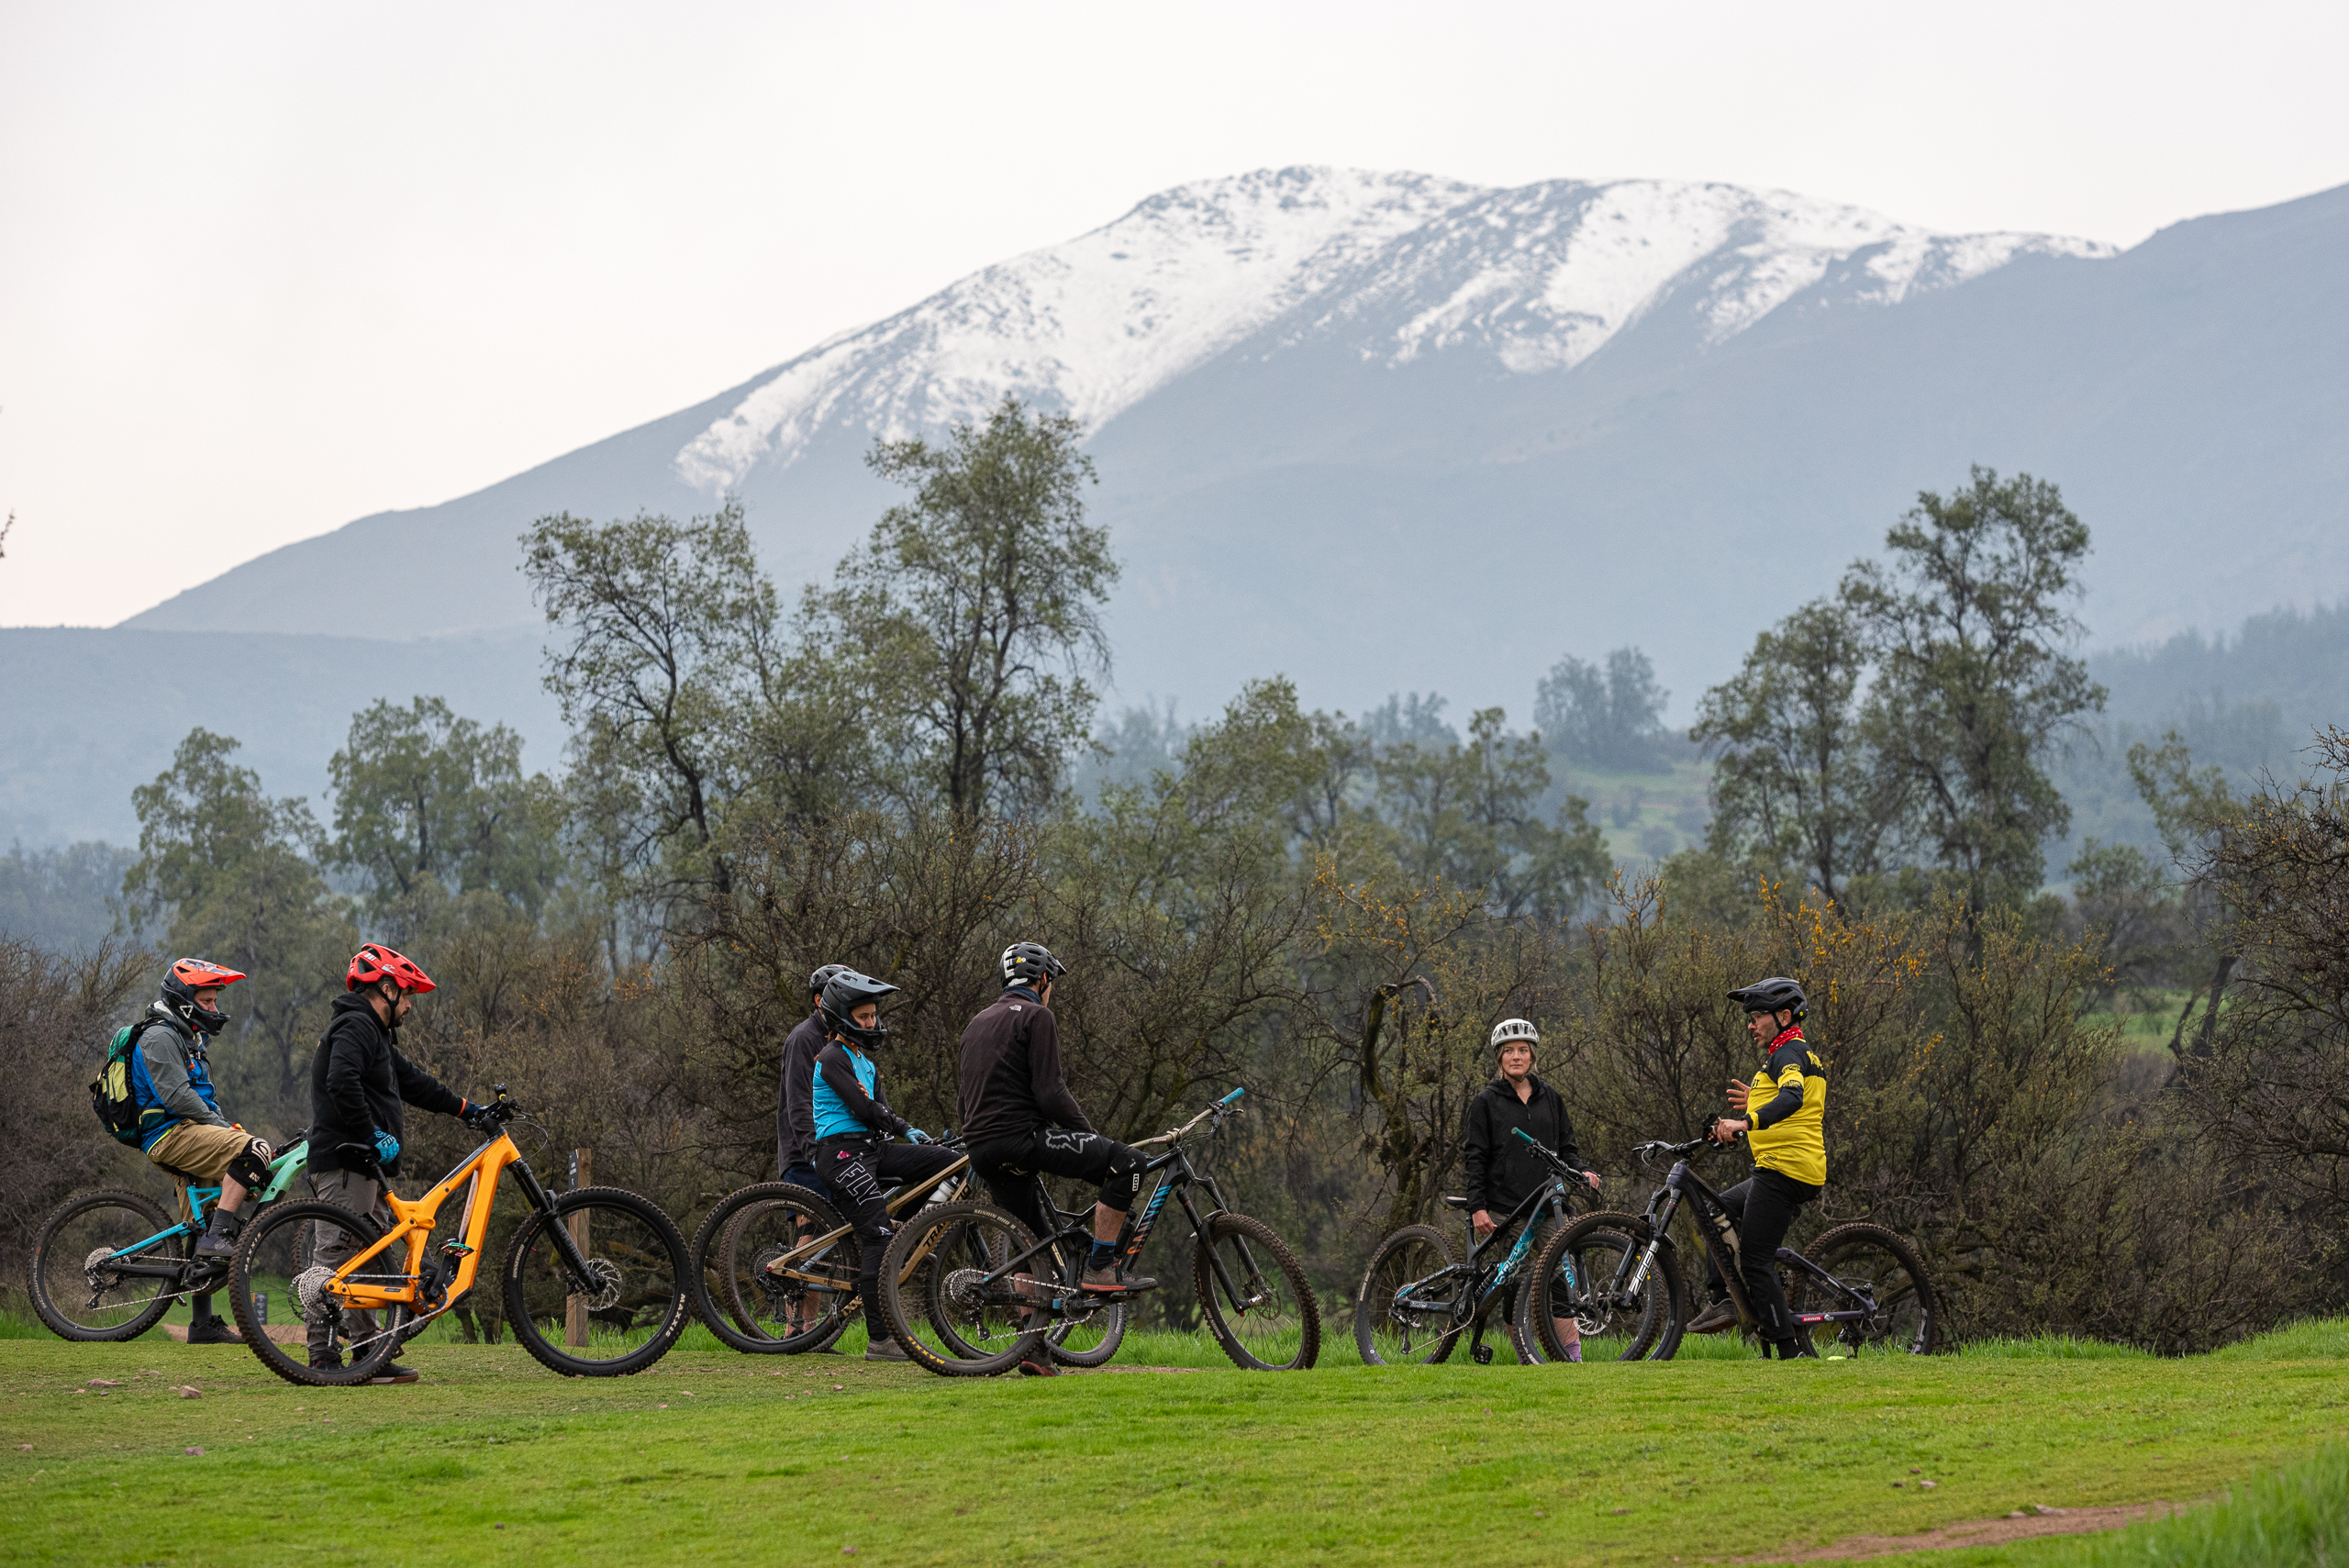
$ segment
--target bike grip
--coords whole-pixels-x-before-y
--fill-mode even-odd
[[[1246,1093],[1245,1088],[1236,1088],[1218,1103],[1224,1105],[1230,1105],[1239,1100]]]
[[[1514,1135],[1531,1144],[1537,1142],[1524,1128],[1520,1127],[1513,1129]]]

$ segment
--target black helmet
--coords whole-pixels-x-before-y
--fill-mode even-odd
[[[1771,1012],[1790,1009],[1798,1023],[1806,1017],[1806,998],[1804,991],[1798,982],[1787,977],[1769,977],[1727,994],[1729,998],[1749,1012]]]
[[[899,988],[840,965],[823,985],[820,999],[820,1012],[826,1030],[866,1050],[884,1042],[890,1031],[877,1019],[870,1029],[858,1025],[852,1017],[856,1008],[896,992]]]
[[[1060,976],[1066,973],[1066,966],[1041,944],[1021,940],[1007,947],[1001,954],[1000,963],[1004,987]]]
[[[839,963],[827,963],[812,972],[808,984],[809,993],[819,997],[829,981],[836,975],[850,971],[850,966]]]

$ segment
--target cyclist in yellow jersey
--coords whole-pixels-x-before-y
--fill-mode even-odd
[[[1816,1353],[1802,1347],[1774,1261],[1798,1207],[1818,1198],[1827,1179],[1823,1121],[1827,1086],[1822,1062],[1803,1036],[1806,996],[1798,982],[1774,976],[1728,994],[1747,1011],[1747,1032],[1766,1055],[1763,1070],[1752,1084],[1732,1079],[1727,1098],[1741,1117],[1717,1118],[1711,1136],[1724,1144],[1743,1131],[1755,1165],[1753,1177],[1722,1193],[1723,1204],[1738,1222],[1740,1275],[1765,1346],[1783,1359]],[[1737,1314],[1709,1255],[1707,1275],[1711,1302],[1688,1326],[1693,1331],[1711,1333],[1736,1326]]]

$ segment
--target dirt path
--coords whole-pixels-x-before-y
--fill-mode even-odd
[[[1913,1551],[1965,1547],[1996,1546],[2031,1538],[2093,1532],[2116,1529],[2153,1516],[2174,1513],[2188,1506],[2165,1500],[2133,1505],[2089,1508],[2059,1508],[2038,1506],[1997,1518],[1965,1521],[1911,1535],[1853,1537],[1823,1546],[1789,1552],[1735,1560],[1742,1563],[1795,1562],[1865,1559]]]

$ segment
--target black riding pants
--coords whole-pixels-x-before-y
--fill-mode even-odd
[[[882,1257],[892,1233],[882,1195],[889,1187],[936,1174],[961,1156],[935,1146],[891,1142],[876,1138],[837,1138],[818,1140],[814,1162],[843,1218],[853,1228],[859,1240],[861,1297],[863,1303],[869,1339],[876,1342],[890,1337],[878,1290]]]
[[[1721,1193],[1722,1204],[1738,1226],[1741,1280],[1749,1304],[1759,1321],[1764,1342],[1787,1348],[1798,1336],[1776,1264],[1776,1256],[1799,1207],[1818,1198],[1823,1189],[1765,1168],[1757,1168],[1753,1177]],[[1721,1294],[1721,1282],[1709,1249],[1707,1258],[1708,1286],[1715,1296]]]
[[[1054,1128],[1041,1128],[1011,1139],[995,1140],[970,1149],[974,1166],[996,1205],[1023,1221],[1040,1240],[1056,1229],[1038,1209],[1034,1178],[1037,1174],[1059,1175],[1097,1184],[1099,1203],[1120,1212],[1130,1211],[1140,1191],[1141,1173],[1149,1159],[1141,1151],[1094,1133]]]

